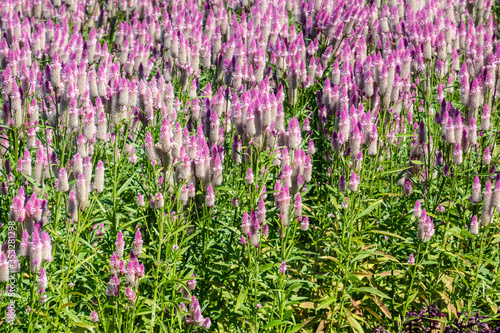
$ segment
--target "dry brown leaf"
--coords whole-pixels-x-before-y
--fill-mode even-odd
[[[316,303],[312,302],[304,302],[299,304],[299,307],[305,309],[315,309],[316,307]]]
[[[317,329],[316,332],[317,333],[322,333],[324,332],[325,322],[323,319],[319,324]]]
[[[399,275],[401,272],[401,270],[395,270],[393,271],[386,271],[375,275],[378,277],[393,276]]]
[[[392,316],[386,305],[384,304],[382,300],[381,300],[377,297],[373,295],[368,295],[377,305],[380,309],[388,318],[392,319]]]

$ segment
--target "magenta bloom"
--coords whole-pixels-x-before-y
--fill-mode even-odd
[[[91,321],[94,323],[100,322],[99,321],[99,317],[96,311],[92,311],[90,317]]]
[[[137,229],[134,240],[133,245],[133,252],[136,257],[139,257],[142,251],[142,247],[143,243],[142,236],[140,230],[141,229]]]
[[[213,190],[212,184],[209,184],[206,195],[205,200],[206,205],[209,207],[214,207],[215,203],[215,194]]]
[[[119,232],[116,239],[115,246],[115,251],[116,255],[118,258],[122,258],[124,254],[124,249],[125,243],[122,231],[119,231]]]
[[[287,266],[285,262],[282,262],[280,267],[279,269],[279,273],[281,274],[285,274],[287,270]]]

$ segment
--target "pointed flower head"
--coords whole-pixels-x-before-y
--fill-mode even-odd
[[[470,224],[469,231],[472,235],[477,235],[479,231],[479,225],[477,217],[474,215]]]
[[[481,183],[479,178],[476,174],[476,176],[474,179],[472,187],[472,191],[471,202],[474,204],[479,203],[481,199]]]
[[[96,311],[92,311],[90,317],[91,321],[94,323],[100,322],[99,321],[99,317]]]
[[[419,219],[422,214],[422,212],[420,200],[417,200],[414,207],[413,212],[413,216]]]
[[[253,184],[254,180],[254,178],[253,173],[251,168],[248,168],[246,175],[246,184],[249,185]]]
[[[7,257],[4,252],[1,252],[0,255],[0,282],[8,282],[9,278],[9,262],[7,259]]]
[[[408,264],[412,264],[411,265],[415,264],[415,259],[413,254],[410,254],[408,261]]]
[[[206,205],[209,207],[214,207],[215,203],[215,195],[212,184],[210,183],[208,186],[206,195],[205,200]]]
[[[279,269],[279,273],[281,274],[285,274],[287,270],[287,266],[285,262],[282,262],[280,267]]]
[[[140,230],[141,229],[137,229],[134,240],[133,245],[133,252],[136,257],[139,257],[142,251],[143,242],[142,237]]]
[[[116,239],[115,246],[115,253],[119,259],[123,257],[124,253],[124,246],[125,244],[123,235],[122,231],[119,231],[119,232]]]

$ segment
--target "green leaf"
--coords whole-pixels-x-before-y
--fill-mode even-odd
[[[74,313],[70,311],[66,311],[66,314],[75,322],[72,324],[81,323],[81,319],[77,317]]]
[[[358,218],[360,218],[370,213],[371,212],[380,205],[383,201],[383,199],[379,199],[373,203],[362,212],[358,215]]]
[[[418,294],[418,292],[416,291],[409,297],[408,302],[408,304],[411,304]]]
[[[79,327],[88,329],[92,329],[95,327],[92,325],[83,323],[79,322],[77,322],[79,323],[75,322],[70,323],[72,324]]]
[[[246,290],[242,290],[239,295],[237,299],[236,305],[235,306],[235,310],[233,311],[237,311],[241,306],[245,299],[246,295]]]
[[[376,233],[384,235],[398,238],[406,241],[406,239],[396,234],[385,231],[377,230],[372,230],[369,232]]]
[[[364,333],[364,331],[360,324],[354,317],[350,316],[347,317],[347,318],[352,328],[354,328],[357,332],[362,333]]]
[[[336,297],[330,297],[325,300],[318,306],[317,310],[324,308],[326,308],[336,300]]]
[[[264,326],[264,329],[274,327],[279,325],[283,323],[283,321],[281,320],[274,320],[268,323],[268,324]]]
[[[117,193],[117,196],[121,196],[120,195],[128,186],[135,178],[133,177],[129,177],[125,183],[121,186]]]
[[[379,290],[372,287],[361,287],[357,288],[353,288],[352,291],[354,292],[358,292],[372,294],[378,296],[382,298],[390,298],[386,294]]]
[[[391,170],[385,171],[381,173],[383,175],[392,173],[399,172],[407,170],[411,168],[411,166],[405,166],[407,167],[403,167]]]
[[[303,324],[297,324],[295,325],[288,330],[287,333],[294,333],[298,331],[302,328]]]

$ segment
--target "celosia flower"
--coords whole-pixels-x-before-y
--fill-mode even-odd
[[[140,230],[141,229],[137,229],[134,240],[133,245],[133,252],[136,257],[139,257],[142,251],[142,247],[143,243],[142,236]]]
[[[103,192],[104,188],[104,165],[102,161],[99,161],[96,168],[94,179],[94,189],[99,193]]]
[[[454,148],[453,153],[453,160],[454,164],[460,165],[463,161],[463,156],[461,144],[457,143]]]
[[[115,253],[116,255],[119,259],[123,257],[124,253],[124,247],[125,243],[122,231],[119,231],[119,232],[116,239],[115,246]]]
[[[52,247],[51,240],[49,234],[45,231],[43,231],[41,235],[41,239],[42,247],[41,252],[42,250],[42,258],[43,260],[48,262],[52,262],[53,258],[52,257]]]
[[[426,242],[430,240],[430,239],[434,234],[434,225],[430,218],[431,217],[426,214],[422,213],[422,214],[418,228],[417,237],[424,242]]]
[[[154,204],[153,208],[163,208],[164,206],[164,199],[162,193],[158,192],[154,197]]]
[[[261,196],[256,214],[257,219],[260,224],[264,224],[266,219],[266,210],[264,202],[264,200]]]
[[[196,281],[194,274],[191,275],[192,279],[189,279],[186,283],[187,286],[189,290],[193,291],[194,290],[195,290],[197,282]]]
[[[135,283],[135,270],[136,272],[134,261],[132,260],[130,260],[127,265],[126,268],[126,283],[130,285],[134,285]]]
[[[246,178],[246,184],[249,185],[253,184],[254,180],[254,178],[253,173],[251,168],[249,168],[247,169]]]
[[[120,265],[120,261],[116,254],[113,252],[110,258],[110,262],[111,272],[112,275],[118,275],[119,265]]]
[[[478,234],[479,230],[479,226],[478,221],[476,216],[474,215],[470,224],[469,231],[472,235],[474,235]]]
[[[90,320],[94,323],[100,322],[99,321],[99,317],[96,311],[92,311],[90,316]]]
[[[205,198],[205,204],[209,207],[214,207],[215,203],[215,194],[213,190],[213,189],[211,182],[208,186],[207,191]]]
[[[145,205],[144,197],[140,192],[137,196],[137,205],[140,207],[144,207]]]
[[[268,235],[269,229],[268,224],[264,224],[264,226],[262,228],[262,236],[264,236],[264,237]]]
[[[37,271],[41,264],[42,260],[42,244],[40,240],[39,234],[37,229],[34,229],[32,236],[32,240],[29,245],[30,270],[34,272],[35,271]]]
[[[0,282],[7,282],[9,279],[9,263],[6,256],[4,252],[1,252],[0,255]]]
[[[342,192],[346,192],[347,190],[347,183],[343,174],[342,174],[339,179],[338,185],[339,183],[339,188]]]
[[[110,277],[110,281],[107,284],[106,294],[109,296],[117,297],[118,295],[118,290],[120,283],[120,282],[117,276],[113,275]]]
[[[26,229],[23,232],[20,247],[20,253],[22,257],[27,257],[29,254],[29,235]]]
[[[282,262],[280,267],[279,269],[279,273],[281,274],[285,274],[287,270],[287,266],[285,262]]]
[[[476,203],[480,202],[481,198],[481,184],[478,176],[476,174],[476,178],[475,176],[472,187],[472,192],[471,201],[472,203]]]
[[[133,301],[134,303],[135,297],[135,292],[129,287],[127,287],[125,291],[125,296],[127,297],[128,301],[132,303]]]
[[[441,204],[440,204],[437,209],[438,212],[443,213],[445,212],[445,209],[443,205]]]
[[[211,326],[211,322],[210,318],[206,317],[203,322],[201,326],[203,329],[208,330]]]
[[[307,231],[309,227],[309,219],[308,217],[304,217],[302,221],[301,222],[300,229],[303,231]]]
[[[360,180],[360,178],[358,175],[356,178],[356,175],[353,170],[353,172],[351,174],[349,184],[349,189],[350,191],[355,192],[357,191]]]
[[[411,195],[413,189],[411,180],[409,179],[405,179],[403,187],[403,194],[404,196],[408,196]]]
[[[417,218],[419,218],[421,216],[422,212],[420,200],[417,200],[415,203],[415,205],[413,211],[413,216]]]

